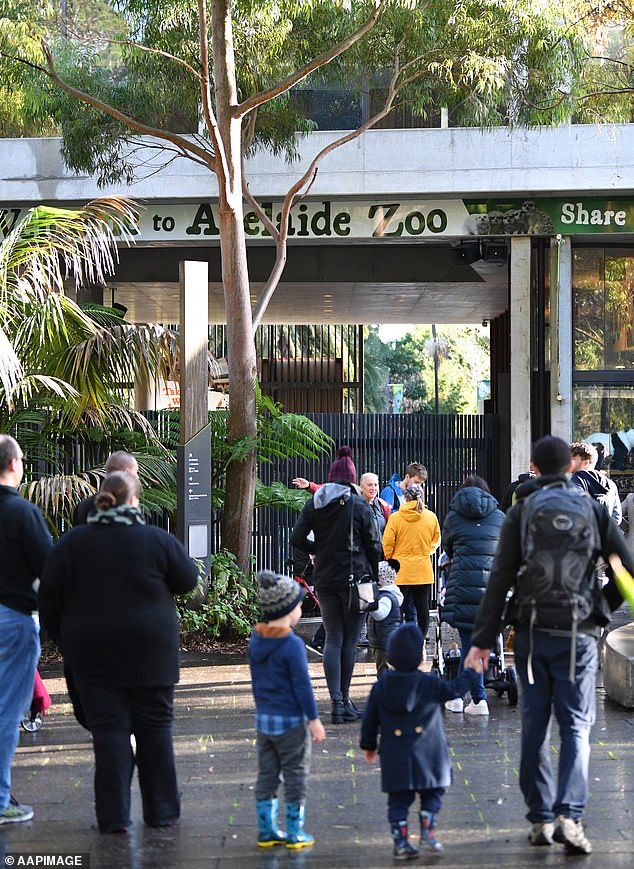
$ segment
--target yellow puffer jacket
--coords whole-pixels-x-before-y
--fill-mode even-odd
[[[422,513],[417,513],[417,501],[410,501],[402,505],[398,511],[390,515],[382,539],[383,550],[386,558],[396,558],[401,565],[396,580],[397,585],[432,584],[434,580],[430,556],[440,544],[440,527],[436,515],[425,507]]]

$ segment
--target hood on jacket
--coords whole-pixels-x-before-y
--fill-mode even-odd
[[[402,515],[405,520],[409,522],[416,522],[421,521],[423,514],[417,511],[417,501],[409,501],[402,504],[399,511],[399,515]]]
[[[394,583],[387,583],[379,586],[379,593],[382,593],[384,591],[391,592],[397,600],[399,606],[403,606],[402,605],[404,599],[403,594],[399,586]]]
[[[480,519],[485,517],[494,512],[498,506],[498,501],[489,493],[475,486],[469,486],[458,491],[450,502],[449,509],[453,510],[468,519]]]
[[[274,652],[285,642],[291,633],[291,627],[286,627],[270,626],[266,623],[257,623],[253,629],[249,643],[249,655],[258,663],[266,663]]]
[[[410,713],[417,705],[419,680],[413,677],[417,671],[407,672],[390,670],[385,672],[379,681],[381,688],[382,699],[385,706],[391,713]]]
[[[590,470],[582,469],[573,474],[573,480],[576,479],[581,483],[582,488],[595,498],[604,497],[609,495],[610,490],[607,478],[597,470]]]
[[[342,500],[346,501],[350,498],[352,491],[349,485],[342,483],[326,483],[318,489],[313,497],[313,501],[315,510],[323,509],[338,500]]]
[[[515,499],[515,503],[527,497],[531,494],[544,486],[551,485],[557,483],[564,486],[569,487],[573,485],[566,474],[549,474],[532,478],[521,484],[516,490]]]

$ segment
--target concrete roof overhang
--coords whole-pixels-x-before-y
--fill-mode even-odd
[[[508,271],[506,266],[481,262],[471,265],[454,263],[449,244],[384,244],[314,245],[290,246],[283,279],[275,292],[264,317],[264,323],[466,323],[492,319],[508,307]],[[209,265],[209,323],[223,323],[225,318],[218,248],[185,247],[171,248],[122,249],[117,273],[106,292],[106,304],[114,301],[125,306],[131,321],[173,323],[179,320],[178,262],[185,259],[207,261]],[[253,301],[263,285],[273,263],[274,253],[271,247],[250,247],[248,257]]]
[[[629,195],[634,187],[634,125],[582,125],[526,130],[500,128],[486,131],[466,129],[374,130],[325,157],[310,192],[310,199],[326,198],[350,202],[377,197],[403,200],[557,196],[562,195]],[[265,317],[267,322],[384,322],[476,322],[494,317],[508,308],[508,269],[495,264],[456,265],[451,255],[451,239],[420,240],[414,243],[395,241],[289,244],[288,264]],[[46,203],[65,205],[81,204],[101,194],[124,194],[140,200],[147,205],[218,199],[215,177],[206,169],[183,159],[158,170],[154,149],[140,155],[144,169],[133,184],[99,189],[94,178],[74,175],[62,164],[58,139],[39,140],[0,140],[0,207]],[[127,306],[131,320],[172,322],[178,319],[178,260],[208,259],[210,271],[210,322],[224,321],[218,247],[175,243],[121,250],[121,262],[105,296]],[[262,152],[246,162],[250,189],[258,199],[280,199],[319,150],[341,134],[317,131],[299,142],[299,163],[291,165]],[[248,245],[253,296],[262,285],[273,257],[272,246]]]

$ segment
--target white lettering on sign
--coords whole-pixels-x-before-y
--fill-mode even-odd
[[[609,226],[613,223],[619,226],[625,226],[627,214],[625,210],[621,210],[593,208],[589,209],[584,207],[583,202],[564,202],[561,208],[561,223],[565,225],[586,226]]]

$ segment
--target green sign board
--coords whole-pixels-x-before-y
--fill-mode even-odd
[[[487,235],[503,236],[516,234],[527,235],[561,235],[624,233],[634,232],[634,199],[626,198],[603,199],[578,196],[572,196],[568,199],[554,198],[527,200],[490,200],[486,202],[467,200],[463,201],[470,216],[465,220],[465,234],[478,236]]]

